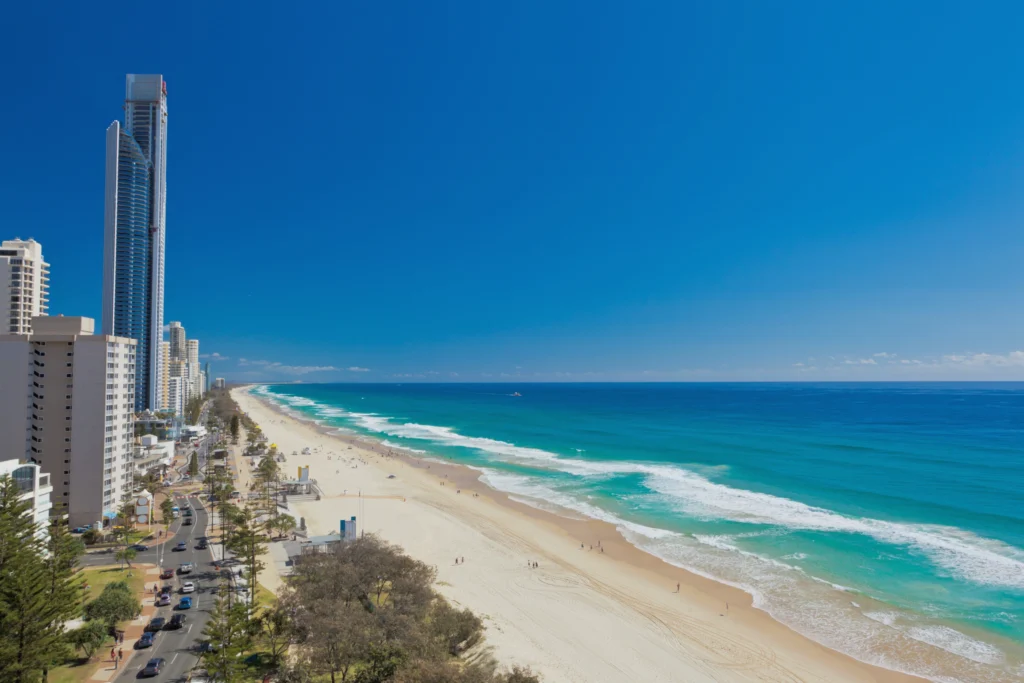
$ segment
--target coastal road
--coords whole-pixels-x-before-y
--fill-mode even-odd
[[[187,616],[184,629],[157,632],[153,647],[136,651],[128,666],[113,679],[118,682],[134,680],[150,658],[163,657],[167,663],[165,670],[151,680],[161,682],[186,682],[189,672],[197,663],[196,647],[202,638],[202,632],[213,609],[215,600],[213,590],[217,583],[217,575],[212,566],[213,559],[211,549],[200,550],[196,548],[199,538],[208,534],[209,514],[197,495],[187,498],[175,496],[175,501],[181,507],[186,500],[194,511],[194,525],[183,526],[179,518],[168,532],[175,535],[163,544],[138,553],[135,563],[147,563],[177,570],[181,563],[192,562],[196,569],[189,575],[175,575],[174,579],[159,581],[160,585],[173,585],[175,589],[170,606],[158,608],[155,615],[170,620],[181,597],[180,587],[186,580],[196,584],[196,591],[190,594],[193,600],[193,608],[180,612]],[[87,554],[82,561],[83,565],[113,564],[113,553]],[[178,552],[172,550],[178,542],[186,542],[186,550]],[[148,592],[143,600],[152,601],[156,597]]]

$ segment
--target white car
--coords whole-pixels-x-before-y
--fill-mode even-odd
[[[196,588],[194,582],[184,582],[181,587],[181,593],[191,593],[195,592]]]

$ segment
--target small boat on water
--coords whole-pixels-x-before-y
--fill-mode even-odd
[[[522,395],[518,392],[514,392],[514,393],[510,395],[513,397],[521,397]]]

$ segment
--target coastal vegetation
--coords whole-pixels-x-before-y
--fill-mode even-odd
[[[279,612],[268,615],[279,641],[281,633],[290,633],[293,655],[282,673],[282,680],[298,682],[328,680],[337,683],[528,683],[540,680],[527,670],[517,669],[504,673],[483,648],[483,621],[469,610],[455,608],[434,590],[435,570],[371,534],[346,544],[338,544],[332,552],[303,555],[279,599]]]
[[[87,660],[107,641],[120,622],[138,615],[142,608],[137,597],[137,586],[125,579],[123,572],[107,569],[102,577],[95,570],[81,571],[76,566],[84,550],[83,543],[59,523],[50,526],[45,541],[39,538],[34,520],[29,513],[31,502],[21,499],[21,492],[12,478],[0,476],[0,680],[13,683],[32,683],[47,680],[50,672],[77,662],[76,652],[82,652]],[[66,629],[67,622],[81,617],[87,620],[75,630]],[[88,584],[93,582],[103,586],[90,592]]]

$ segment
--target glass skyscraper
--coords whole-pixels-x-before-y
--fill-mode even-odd
[[[162,339],[164,286],[167,100],[166,85],[161,75],[128,74],[126,81],[125,123],[114,122],[107,128],[103,306],[102,311],[102,333],[137,339],[135,410],[158,409],[160,405],[160,343]]]

